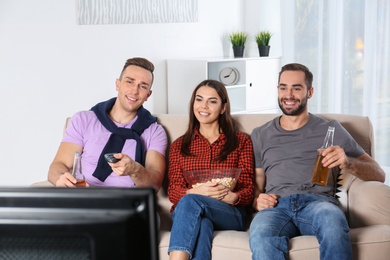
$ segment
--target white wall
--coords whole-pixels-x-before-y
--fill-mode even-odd
[[[248,34],[252,36],[248,43],[246,44],[247,54],[249,56],[258,56],[259,54],[258,48],[254,38],[255,34],[262,30],[267,30],[271,32],[272,36],[270,42],[271,47],[270,52],[270,56],[282,56],[281,45],[282,45],[281,38],[281,18],[280,1],[276,0],[245,0],[244,11],[244,26]]]
[[[154,113],[165,113],[167,109],[166,59],[174,58],[232,56],[232,51],[227,35],[234,30],[242,30],[247,24],[245,14],[250,4],[259,5],[255,0],[242,1],[238,0],[199,0],[199,23],[163,24],[101,25],[81,26],[76,24],[76,1],[50,0],[0,0],[0,158],[1,172],[0,186],[24,186],[47,178],[47,172],[61,139],[65,118],[80,110],[87,110],[98,102],[108,99],[116,95],[114,83],[127,58],[138,56],[149,58],[156,66],[153,94],[144,106]],[[256,45],[254,52],[248,45],[246,55],[258,55]],[[281,55],[280,49],[271,47],[271,55]],[[256,32],[259,20],[257,20],[252,31]]]

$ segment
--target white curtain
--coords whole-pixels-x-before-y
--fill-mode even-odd
[[[314,97],[309,104],[311,112],[356,114],[369,116],[373,124],[375,132],[375,158],[385,170],[390,169],[390,53],[390,1],[386,0],[281,0],[283,64],[291,62],[297,62],[307,65],[314,74]],[[387,176],[387,183],[389,183],[390,176]]]

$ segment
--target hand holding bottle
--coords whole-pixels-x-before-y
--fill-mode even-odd
[[[72,175],[76,180],[75,186],[78,187],[86,187],[87,185],[84,175],[82,174],[81,161],[81,154],[78,152],[76,152],[74,156],[74,160],[72,172]]]
[[[324,158],[323,153],[325,149],[330,147],[334,145],[333,144],[334,132],[335,128],[331,126],[329,126],[324,141],[323,145],[319,150],[318,148],[317,156],[314,168],[312,175],[312,183],[315,184],[319,185],[326,186],[328,182],[328,178],[330,169],[328,167],[324,166],[322,162]]]
[[[350,163],[343,149],[339,146],[331,146],[331,147],[324,149],[326,150],[321,149],[322,153],[321,153],[324,159],[322,161],[323,166],[329,168],[340,167],[338,168],[343,169],[349,165]]]

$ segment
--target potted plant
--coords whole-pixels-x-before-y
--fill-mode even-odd
[[[258,46],[260,56],[268,56],[269,54],[270,47],[269,43],[272,36],[271,32],[267,31],[259,31],[255,36],[255,40]]]
[[[231,34],[230,35],[230,39],[233,46],[233,49],[234,57],[243,57],[244,50],[246,41],[248,37],[248,36],[246,33],[242,32],[236,32]]]

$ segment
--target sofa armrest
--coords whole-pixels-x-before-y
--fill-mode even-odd
[[[390,187],[380,182],[374,181],[363,181],[356,177],[349,188],[348,197],[348,219],[350,227],[354,228],[372,225],[382,225],[380,224],[390,225]]]

